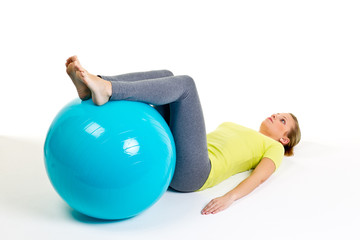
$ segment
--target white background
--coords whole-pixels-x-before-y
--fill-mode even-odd
[[[225,1],[144,1],[41,1],[4,1],[0,3],[0,66],[1,70],[0,103],[0,239],[34,239],[38,237],[50,239],[78,238],[97,239],[101,237],[108,239],[184,239],[233,237],[251,239],[340,239],[359,239],[360,234],[354,228],[360,224],[359,189],[359,115],[360,13],[360,2],[347,0],[337,1]],[[184,194],[168,192],[151,208],[142,214],[127,221],[101,222],[81,216],[69,208],[56,194],[47,178],[43,163],[42,147],[50,123],[61,107],[76,97],[76,91],[65,71],[65,60],[76,53],[83,65],[90,73],[107,75],[167,68],[177,75],[188,74],[196,81],[202,103],[208,132],[224,121],[231,121],[256,129],[264,118],[275,112],[292,112],[298,117],[302,132],[302,141],[296,150],[295,157],[285,158],[281,167],[270,179],[251,194],[237,202],[227,210],[214,216],[202,216],[199,211],[207,202],[231,189],[250,173],[239,174],[211,189],[198,193]]]

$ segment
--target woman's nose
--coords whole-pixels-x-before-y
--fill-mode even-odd
[[[276,115],[274,114],[273,114],[270,116],[274,119],[276,119]]]

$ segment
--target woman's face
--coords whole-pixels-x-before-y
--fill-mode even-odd
[[[276,113],[278,114],[273,114],[262,122],[260,128],[260,132],[265,135],[270,137],[277,141],[281,142],[284,146],[285,145],[290,141],[287,135],[290,131],[295,125],[295,121],[289,113]]]

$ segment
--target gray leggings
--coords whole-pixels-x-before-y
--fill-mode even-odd
[[[170,187],[176,191],[187,192],[195,191],[201,188],[207,179],[211,169],[211,165],[208,154],[205,124],[199,97],[196,88],[194,80],[190,77],[185,75],[179,76],[174,76],[170,71],[164,70],[155,71],[132,73],[114,76],[98,76],[112,83],[112,95],[110,100],[122,100],[139,101],[153,105],[165,119],[169,126],[173,135],[176,147],[176,163],[175,172]]]

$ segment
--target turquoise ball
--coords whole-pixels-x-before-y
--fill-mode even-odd
[[[160,114],[151,106],[145,103],[130,101],[111,101],[102,106],[97,106],[90,100],[82,101],[77,99],[69,103],[57,114],[48,131],[44,146],[44,153],[45,165],[48,176],[55,190],[68,205],[79,212],[95,218],[111,220],[129,218],[137,215],[152,206],[165,192],[169,186],[175,169],[176,154],[173,136],[167,124]]]

